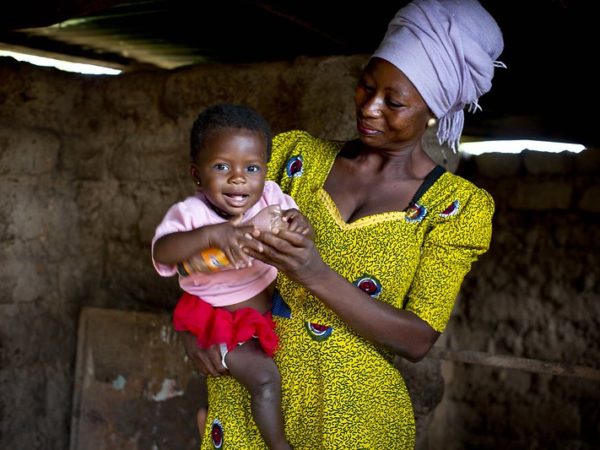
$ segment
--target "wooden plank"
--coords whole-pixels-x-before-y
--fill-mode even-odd
[[[470,364],[474,364],[506,369],[518,370],[560,376],[565,376],[581,378],[600,381],[600,370],[584,366],[580,366],[561,363],[544,361],[507,355],[492,354],[484,352],[461,350],[444,349],[439,347],[433,347],[429,352],[428,356],[439,359]]]
[[[200,392],[200,382],[187,359],[177,333],[173,331],[168,314],[159,314],[91,308],[85,308],[80,315],[71,432],[70,450],[105,450],[194,449],[200,448],[196,423],[196,413]]]

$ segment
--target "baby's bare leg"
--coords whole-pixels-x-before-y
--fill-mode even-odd
[[[272,358],[266,355],[255,338],[227,353],[225,360],[231,374],[250,391],[252,413],[258,428],[267,446],[272,450],[290,450],[291,447],[285,438],[281,408],[281,386],[279,372]]]

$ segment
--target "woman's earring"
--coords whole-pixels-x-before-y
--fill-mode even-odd
[[[432,117],[427,122],[427,127],[431,128],[437,124],[437,120],[436,119]]]
[[[196,179],[195,181],[196,185],[200,186],[201,183],[200,180]]]

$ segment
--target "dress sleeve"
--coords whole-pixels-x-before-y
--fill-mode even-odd
[[[289,194],[291,190],[292,182],[294,176],[293,173],[295,169],[295,165],[294,157],[298,157],[298,145],[309,136],[306,132],[295,130],[278,134],[273,138],[272,153],[269,161],[268,168],[267,178],[277,183],[285,193]],[[301,160],[298,162],[301,164]]]
[[[406,308],[419,316],[440,333],[444,330],[449,319],[463,280],[470,269],[473,262],[488,249],[491,237],[494,203],[492,198],[484,189],[476,189],[462,207],[458,214],[440,220],[428,233],[423,244],[420,261],[409,292]]]

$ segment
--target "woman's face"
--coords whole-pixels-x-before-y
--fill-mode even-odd
[[[259,200],[262,194],[265,182],[267,165],[267,146],[263,134],[252,130],[231,128],[211,132],[206,138],[203,148],[199,151],[195,161],[191,167],[192,176],[199,184],[208,201],[215,207],[221,215],[228,218],[242,215]]]
[[[361,141],[369,146],[389,149],[400,148],[410,143],[419,142],[426,128],[427,121],[433,116],[420,94],[408,78],[397,68],[387,61],[379,58],[373,58],[364,71],[355,90],[355,99],[357,122],[357,128]]]

